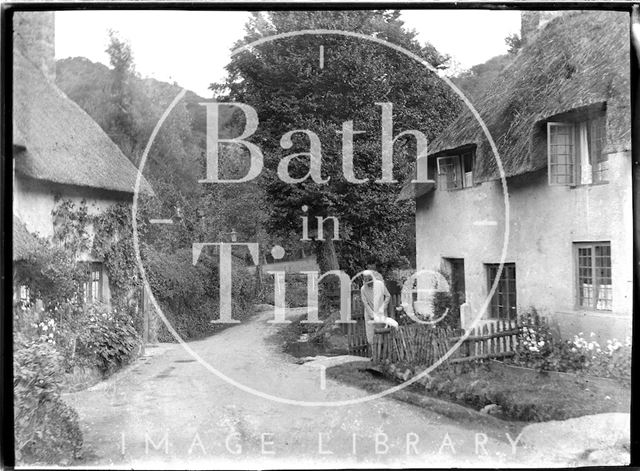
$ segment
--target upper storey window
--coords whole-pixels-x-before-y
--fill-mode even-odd
[[[458,155],[441,157],[437,157],[438,188],[445,190],[456,190],[473,186],[473,175],[474,151],[468,151]]]
[[[603,152],[605,139],[605,117],[603,113],[590,117],[572,121],[558,122],[547,122],[547,129],[549,185],[581,185],[597,183],[606,183],[608,179],[608,155]]]

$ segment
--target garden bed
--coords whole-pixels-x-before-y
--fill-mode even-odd
[[[559,420],[593,414],[612,412],[629,412],[630,404],[630,389],[610,379],[575,375],[545,374],[526,368],[514,368],[499,362],[492,362],[464,372],[440,368],[428,377],[408,387],[409,390],[425,396],[442,399],[481,410],[492,404],[498,406],[489,408],[496,417],[512,421],[533,422]],[[350,378],[346,381],[367,390],[371,388],[372,375],[363,374],[363,365],[355,364],[348,364],[329,368],[327,374],[341,380]],[[389,374],[383,373],[389,383],[398,381]]]

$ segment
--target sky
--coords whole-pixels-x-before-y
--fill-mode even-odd
[[[132,47],[137,71],[143,76],[174,82],[207,98],[212,94],[207,88],[211,82],[221,82],[225,75],[224,67],[229,59],[229,52],[234,42],[243,36],[245,23],[249,16],[248,12],[144,11],[66,11],[56,12],[56,59],[80,56],[108,65],[108,57],[105,51],[110,29],[118,32],[120,37],[129,41]],[[407,27],[417,30],[420,43],[429,42],[441,52],[450,55],[456,72],[463,70],[506,52],[505,37],[513,33],[519,33],[520,23],[519,11],[464,10],[403,11],[402,17]]]

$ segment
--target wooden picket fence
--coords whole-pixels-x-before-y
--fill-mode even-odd
[[[373,342],[371,355],[374,362],[381,362],[387,360],[393,363],[402,362],[412,364],[430,366],[444,356],[464,336],[464,331],[422,324],[401,325],[398,329],[376,329]],[[481,326],[476,327],[470,334],[447,359],[447,363],[457,363],[478,360],[485,360],[513,356],[517,350],[519,326],[515,321],[492,321]]]
[[[376,329],[372,346],[372,358],[374,362],[381,362],[387,360],[393,363],[400,362],[414,364],[431,365],[447,353],[450,343],[449,338],[454,335],[454,330],[441,328],[423,324],[400,325],[397,329],[391,328]]]
[[[452,363],[477,360],[498,359],[508,357],[515,355],[518,344],[518,334],[520,330],[519,324],[514,320],[494,320],[486,323],[473,329],[468,337],[464,340],[451,360]],[[457,342],[462,336],[458,336],[450,339],[452,343]]]

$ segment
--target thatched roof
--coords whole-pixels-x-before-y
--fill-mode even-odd
[[[14,214],[13,217],[13,260],[16,261],[21,260],[38,250],[39,245],[36,237],[29,232],[23,222]]]
[[[14,54],[14,108],[14,141],[27,149],[15,156],[16,172],[32,178],[64,184],[133,193],[137,172],[136,168],[99,126],[96,122],[52,83],[22,55],[17,50]],[[141,183],[141,191],[151,194],[151,188],[145,179]]]
[[[627,14],[615,12],[568,12],[551,21],[539,30],[498,76],[474,105],[488,128],[498,148],[506,176],[512,176],[544,168],[547,163],[545,122],[556,114],[594,105],[606,106],[607,136],[605,152],[629,150],[631,146],[630,120],[629,19]],[[466,106],[464,111],[430,146],[430,156],[445,155],[464,145],[476,145],[476,165],[474,171],[474,181],[486,181],[499,178],[496,162],[488,142],[478,123]]]

